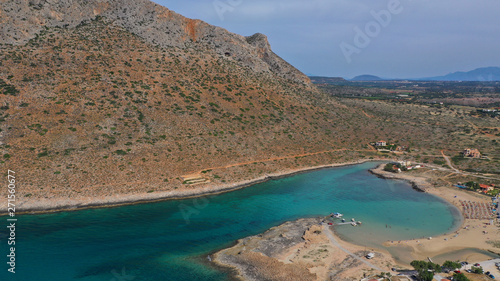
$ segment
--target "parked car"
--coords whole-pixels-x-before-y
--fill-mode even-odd
[[[474,266],[478,267],[481,266],[479,263],[475,263]]]
[[[491,274],[488,276],[493,279],[495,279],[495,276]]]

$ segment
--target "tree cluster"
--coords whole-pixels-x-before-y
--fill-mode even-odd
[[[438,264],[430,262],[415,260],[410,263],[415,269],[418,273],[418,279],[422,281],[432,281],[433,277],[436,272],[441,272],[441,266]]]

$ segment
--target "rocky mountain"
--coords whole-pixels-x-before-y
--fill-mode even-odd
[[[193,190],[192,184],[211,182],[200,186],[206,188],[262,177],[266,174],[360,158],[370,137],[366,135],[353,135],[349,129],[364,130],[366,116],[320,92],[310,84],[308,78],[273,53],[265,36],[261,34],[243,37],[196,20],[190,20],[148,1],[116,0],[17,1],[1,1],[0,90],[0,164],[23,176],[23,187],[17,194],[21,206],[45,202],[43,206],[81,205],[82,200],[90,204],[107,196],[168,192],[184,194]]]
[[[294,81],[304,83],[310,83],[309,78],[272,52],[266,36],[258,33],[252,36],[246,37],[229,32],[222,28],[210,25],[202,21],[186,18],[166,8],[147,0],[64,0],[60,1],[40,0],[14,0],[12,1],[1,1],[0,18],[0,43],[7,44],[21,45],[36,37],[43,30],[54,27],[65,28],[72,28],[100,17],[106,18],[107,22],[113,25],[118,26],[138,36],[147,42],[165,47],[192,48],[199,50],[209,50],[226,59],[237,62],[258,72],[271,72]]]

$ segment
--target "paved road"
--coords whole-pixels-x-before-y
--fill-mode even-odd
[[[333,235],[328,225],[324,225],[323,227],[324,231],[331,242],[331,243],[340,249],[354,258],[364,263],[370,267],[376,270],[381,271],[385,271],[380,268],[370,263],[366,260],[355,255],[351,252],[340,245]]]
[[[488,271],[495,276],[495,280],[500,278],[500,272],[495,265],[495,263],[499,263],[500,261],[500,257],[499,259],[495,259],[481,262],[478,263],[483,267],[484,272],[487,272]],[[462,268],[465,269],[469,269],[474,265],[470,264]]]
[[[446,278],[438,274],[435,274],[434,277],[434,279],[438,280],[436,281],[441,281],[442,279],[446,279]]]

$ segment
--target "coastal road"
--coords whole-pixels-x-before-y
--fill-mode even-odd
[[[499,178],[485,176],[469,173],[461,171],[453,167],[450,169],[440,166],[438,166],[430,164],[425,164],[426,167],[432,168],[437,170],[450,172],[456,174],[464,175],[469,176],[480,178],[498,180],[500,180]],[[449,160],[448,156],[446,156],[443,154],[444,159],[448,162]],[[450,163],[449,166],[451,163],[450,161]]]
[[[328,225],[324,225],[323,227],[324,231],[329,239],[331,243],[340,249],[354,258],[364,263],[375,270],[383,272],[384,270],[370,263],[366,260],[355,255],[351,252],[340,245],[333,235]]]
[[[369,149],[349,150],[351,149],[342,148],[340,149],[329,150],[323,151],[306,153],[270,158],[237,163],[225,165],[226,166],[212,167],[208,167],[203,169],[199,171],[195,171],[185,174],[188,175],[199,174],[206,170],[210,170],[225,169],[235,167],[252,164],[270,162],[278,160],[292,159],[296,158],[316,155],[329,153],[345,151],[368,152],[373,152],[373,150]]]

